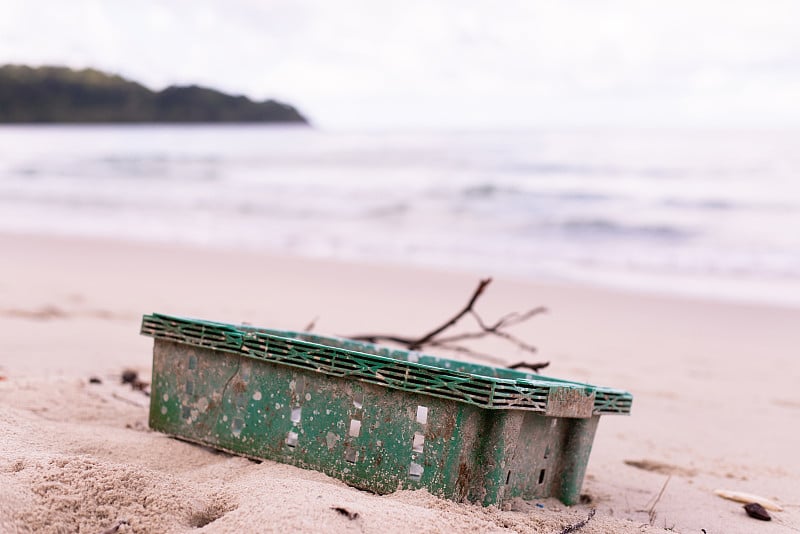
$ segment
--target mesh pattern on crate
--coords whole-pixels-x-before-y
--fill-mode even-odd
[[[292,337],[276,335],[272,331],[158,314],[143,316],[141,333],[153,338],[212,349],[342,377],[346,377],[406,391],[425,394],[467,403],[484,408],[505,409],[511,408],[545,412],[550,388],[572,384],[566,381],[545,379],[506,379],[484,376],[407,361],[408,353],[343,339],[335,347],[330,338],[314,337],[326,344],[299,339],[299,333],[289,333]],[[574,383],[576,387],[592,388],[595,392],[594,414],[625,414],[630,412],[632,396],[624,392]],[[387,356],[370,353],[380,351]],[[355,348],[371,351],[362,352]]]

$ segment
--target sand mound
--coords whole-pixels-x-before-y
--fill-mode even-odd
[[[392,532],[556,532],[586,517],[588,508],[567,509],[553,499],[542,501],[542,509],[530,503],[487,508],[441,500],[423,491],[403,491],[384,497],[356,490],[322,474],[272,462],[254,462],[169,438],[146,429],[146,397],[116,384],[90,385],[82,381],[7,381],[0,385],[0,434],[5,437],[0,443],[0,532],[99,533],[125,520],[118,532],[251,532],[257,524],[259,532],[370,532],[385,534]],[[642,532],[634,523],[597,516],[583,532]]]
[[[188,484],[168,475],[139,467],[99,461],[83,456],[58,456],[52,459],[31,461],[17,460],[11,467],[16,470],[17,490],[28,506],[20,507],[19,499],[7,521],[16,530],[38,532],[99,532],[122,519],[128,521],[131,530],[142,532],[177,531],[204,526],[218,519],[235,507],[235,500],[217,487]]]

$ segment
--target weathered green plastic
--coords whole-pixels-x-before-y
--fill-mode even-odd
[[[555,496],[568,505],[577,502],[600,414],[629,414],[632,398],[628,392],[452,360],[343,339],[154,314],[144,316],[140,333],[155,338],[149,423],[152,429],[183,439],[252,458],[267,459],[317,470],[359,488],[385,495],[400,489],[424,489],[443,498],[491,505],[516,497],[527,499]]]

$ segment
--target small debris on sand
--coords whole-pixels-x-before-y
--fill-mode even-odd
[[[131,369],[127,369],[122,372],[121,376],[121,380],[122,384],[128,384],[135,390],[141,391],[147,396],[149,396],[149,383],[143,381],[138,378],[138,372]]]
[[[597,509],[591,509],[586,519],[571,525],[569,525],[559,532],[559,534],[569,534],[578,531],[588,524],[595,515]]]
[[[352,512],[344,507],[337,506],[333,506],[330,508],[337,512],[346,517],[350,520],[356,520],[360,515],[356,512]]]
[[[748,515],[753,518],[764,521],[770,521],[771,517],[765,508],[761,505],[757,503],[753,502],[745,505],[744,508],[747,514]]]
[[[121,378],[122,384],[132,384],[138,380],[138,374],[135,370],[127,369],[122,372]]]
[[[89,383],[92,384],[102,384],[102,380],[99,377],[93,376],[89,378]]]

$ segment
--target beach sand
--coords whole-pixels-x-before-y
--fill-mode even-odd
[[[552,499],[487,508],[441,500],[422,491],[403,491],[383,497],[359,491],[321,474],[267,461],[259,463],[172,439],[147,429],[148,397],[119,383],[120,372],[131,367],[149,380],[153,340],[138,335],[142,313],[159,312],[298,330],[317,316],[316,332],[342,335],[371,332],[422,334],[463,306],[480,276],[400,267],[278,257],[252,252],[64,238],[2,235],[0,247],[0,532],[100,532],[122,519],[129,521],[118,532],[512,532],[558,532],[596,508],[598,513],[580,532],[651,532],[669,528],[682,533],[800,532],[800,311],[795,309],[631,294],[596,288],[534,283],[498,277],[477,306],[486,319],[544,304],[551,311],[517,327],[515,333],[539,347],[539,359],[553,362],[544,374],[630,390],[635,397],[631,417],[602,417],[583,488],[592,503],[568,508]],[[741,505],[713,495],[716,488],[750,492],[774,499],[785,506],[768,524],[746,517]],[[511,363],[524,355],[500,339],[479,346]],[[330,508],[335,505],[359,514],[352,520]],[[103,384],[89,384],[94,375]]]

